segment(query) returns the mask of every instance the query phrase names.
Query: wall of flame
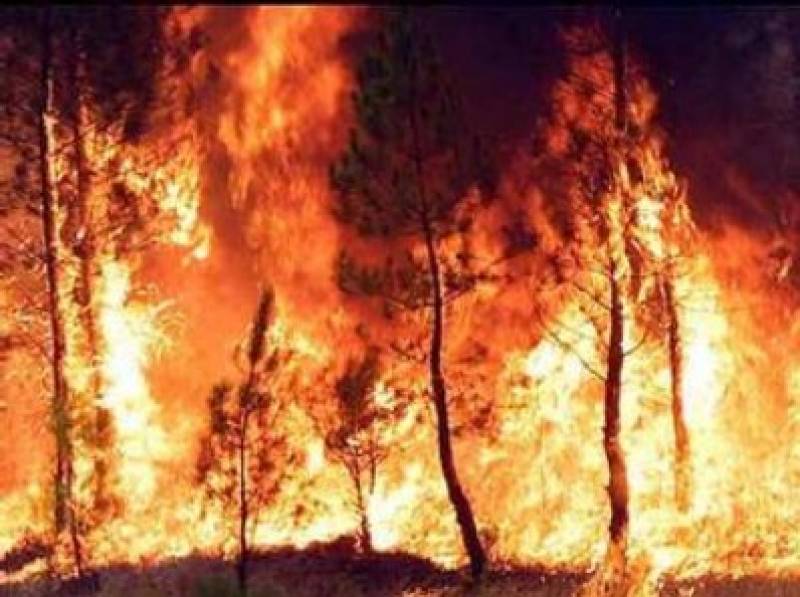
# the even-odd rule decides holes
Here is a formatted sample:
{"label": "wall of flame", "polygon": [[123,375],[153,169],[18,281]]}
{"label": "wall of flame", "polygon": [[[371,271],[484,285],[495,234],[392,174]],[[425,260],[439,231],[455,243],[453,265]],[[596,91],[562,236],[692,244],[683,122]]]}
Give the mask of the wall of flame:
{"label": "wall of flame", "polygon": [[[325,454],[323,442],[305,406],[330,392],[331,380],[346,358],[362,349],[354,328],[365,321],[379,340],[392,330],[360,303],[346,299],[337,291],[331,269],[341,245],[360,246],[331,216],[327,167],[347,135],[354,56],[346,41],[369,27],[372,15],[360,8],[197,8],[176,13],[183,27],[203,26],[209,39],[185,75],[199,106],[179,130],[157,131],[144,141],[149,152],[161,145],[174,153],[141,181],[132,166],[128,184],[152,189],[168,218],[155,248],[133,261],[102,254],[96,304],[104,349],[99,370],[103,405],[112,412],[115,430],[114,485],[124,502],[120,514],[87,538],[93,562],[136,561],[234,547],[223,521],[206,509],[191,479],[207,393],[219,377],[236,375],[229,357],[244,331],[260,285],[270,282],[277,293],[278,322],[272,339],[294,349],[294,386],[284,389],[290,406],[281,425],[305,456],[259,521],[255,541],[262,546],[290,544],[300,547],[353,532],[358,525],[346,473]],[[797,294],[770,279],[762,256],[765,239],[731,226],[716,232],[698,231],[690,245],[670,235],[669,229],[694,228],[687,194],[678,192],[669,210],[638,188],[643,224],[639,234],[655,259],[678,255],[688,272],[678,280],[684,338],[686,416],[691,435],[694,491],[689,512],[678,513],[672,499],[673,440],[669,406],[669,367],[664,342],[646,342],[627,359],[623,388],[623,446],[628,456],[632,496],[631,553],[657,571],[691,576],[712,570],[781,572],[798,569],[800,554],[797,441],[800,437],[800,325],[796,316]],[[484,288],[453,305],[448,313],[447,370],[475,391],[455,399],[457,463],[496,562],[536,563],[581,568],[599,562],[606,544],[605,462],[601,447],[602,385],[585,366],[603,358],[579,300],[570,293],[539,292],[534,281],[549,257],[562,249],[546,184],[526,177],[529,157],[522,155],[509,165],[494,206],[481,215],[475,241],[479,254],[494,255],[501,247],[500,225],[513,208],[539,233],[541,251],[503,266],[519,280],[513,286]],[[399,362],[385,376],[419,390],[420,397],[390,433],[393,449],[367,505],[378,549],[411,551],[452,567],[465,561],[438,470],[431,410],[424,398],[424,371]],[[35,352],[19,349],[2,368],[8,449],[0,457],[0,553],[27,531],[46,528],[47,432],[40,423],[46,412]],[[566,122],[592,129],[603,126],[594,110],[611,87],[609,56],[573,60],[572,68],[602,91],[587,99],[566,82],[555,86],[551,100],[561,109],[547,131],[548,149],[554,156],[563,150]],[[638,71],[631,95],[633,120],[653,132],[644,138],[639,157],[652,190],[678,188],[653,122],[657,100]],[[116,145],[113,136],[96,140],[92,160],[139,159],[135,150]],[[79,358],[69,366],[70,383],[78,389],[87,382]],[[546,329],[560,329],[570,347],[554,342]],[[77,460],[79,477],[90,464],[85,454]],[[632,347],[640,334],[633,324],[626,340]],[[468,357],[481,347],[480,365]]]}

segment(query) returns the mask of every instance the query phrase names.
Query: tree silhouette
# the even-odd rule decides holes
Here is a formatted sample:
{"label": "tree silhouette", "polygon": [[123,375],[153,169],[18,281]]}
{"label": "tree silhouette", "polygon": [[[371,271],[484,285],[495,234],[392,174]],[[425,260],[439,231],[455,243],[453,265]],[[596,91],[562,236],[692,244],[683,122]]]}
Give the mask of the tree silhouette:
{"label": "tree silhouette", "polygon": [[404,400],[394,399],[388,402],[381,402],[376,395],[376,385],[380,378],[380,366],[379,353],[377,347],[369,347],[361,359],[348,360],[345,369],[335,382],[336,410],[328,414],[323,423],[326,447],[333,457],[344,466],[353,485],[356,509],[360,518],[359,540],[362,551],[369,554],[373,549],[367,499],[373,494],[379,467],[387,457],[391,448],[384,436],[387,429],[404,411]]}
{"label": "tree silhouette", "polygon": [[473,576],[481,576],[486,561],[471,506],[458,476],[452,450],[449,408],[443,362],[445,302],[471,289],[477,282],[470,255],[446,256],[441,243],[452,235],[468,232],[475,203],[467,200],[469,187],[481,174],[476,143],[465,130],[458,103],[439,63],[431,40],[423,34],[410,11],[391,11],[376,48],[365,56],[358,71],[358,90],[353,94],[356,122],[349,145],[331,169],[331,181],[336,194],[336,215],[366,238],[403,239],[415,244],[415,249],[392,251],[380,267],[365,266],[344,251],[338,267],[339,286],[348,294],[379,298],[391,309],[430,314],[427,360],[430,376],[430,392],[436,415],[439,460],[450,501],[454,509]]}
{"label": "tree silhouette", "polygon": [[247,594],[249,545],[248,535],[260,510],[272,500],[278,491],[278,485],[286,470],[285,464],[292,459],[286,439],[276,431],[275,422],[281,410],[281,402],[274,392],[274,380],[280,366],[290,356],[278,347],[269,345],[267,337],[274,308],[274,294],[269,290],[263,293],[254,317],[247,344],[244,348],[244,379],[235,387],[224,381],[214,387],[208,399],[208,429],[201,439],[197,468],[197,480],[204,488],[207,497],[222,509],[223,513],[234,515],[237,522],[238,555],[237,572],[239,587],[243,594]]}

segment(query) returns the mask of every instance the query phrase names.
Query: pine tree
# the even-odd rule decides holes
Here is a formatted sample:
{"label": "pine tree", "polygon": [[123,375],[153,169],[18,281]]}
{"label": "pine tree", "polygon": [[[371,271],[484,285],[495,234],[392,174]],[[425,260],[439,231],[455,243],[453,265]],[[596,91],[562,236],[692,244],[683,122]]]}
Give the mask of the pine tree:
{"label": "pine tree", "polygon": [[403,412],[404,400],[394,400],[390,403],[379,403],[375,393],[380,374],[380,362],[378,349],[374,346],[368,348],[361,359],[348,361],[344,371],[336,381],[334,391],[337,408],[323,422],[326,447],[331,455],[344,466],[352,483],[355,496],[355,507],[360,518],[359,541],[363,553],[372,553],[373,547],[367,504],[368,497],[373,494],[379,467],[388,456],[390,447],[382,437],[386,430]]}
{"label": "pine tree", "polygon": [[467,255],[448,259],[441,246],[450,235],[466,233],[470,225],[470,210],[476,206],[465,200],[469,187],[480,175],[477,145],[467,132],[458,103],[437,58],[431,39],[423,34],[410,11],[391,11],[376,49],[366,55],[358,71],[358,88],[354,95],[356,122],[349,145],[331,169],[331,182],[336,194],[336,215],[368,239],[410,239],[422,249],[421,258],[412,251],[389,254],[384,265],[376,268],[360,265],[351,255],[343,252],[338,271],[340,287],[349,294],[380,298],[393,308],[405,311],[422,311],[430,314],[429,341],[427,356],[430,378],[430,392],[436,416],[438,453],[447,493],[456,515],[473,576],[478,578],[484,570],[486,559],[471,506],[458,476],[452,449],[450,416],[443,362],[445,304],[449,299],[474,287],[475,278]]}
{"label": "pine tree", "polygon": [[[680,274],[678,257],[686,250],[691,224],[681,212],[685,206],[682,187],[666,168],[666,162],[652,143],[657,136],[649,124],[650,113],[642,103],[644,79],[636,63],[627,54],[621,13],[617,10],[605,34],[598,26],[573,30],[565,36],[572,65],[569,77],[558,85],[550,141],[556,163],[548,165],[566,194],[565,253],[555,260],[556,280],[569,289],[597,339],[596,358],[581,358],[589,371],[603,383],[603,410],[602,443],[608,469],[609,541],[603,575],[597,577],[606,594],[619,594],[630,575],[627,550],[630,512],[629,487],[626,454],[622,447],[623,374],[632,353],[646,345],[654,346],[652,340],[664,341],[671,377],[671,412],[675,438],[675,497],[679,509],[685,509],[691,494],[690,447],[683,407],[682,384],[681,307],[676,285]],[[648,211],[658,205],[658,224],[651,228]],[[575,349],[559,332],[550,334],[562,346]],[[641,337],[629,340],[638,329]]]}
{"label": "pine tree", "polygon": [[238,523],[237,536],[239,549],[237,567],[237,576],[241,593],[246,595],[248,586],[248,561],[250,549],[248,535],[260,510],[271,501],[276,494],[285,469],[277,465],[290,459],[289,449],[284,437],[276,431],[275,423],[282,404],[273,391],[273,383],[279,367],[288,355],[277,347],[269,345],[267,336],[273,314],[274,298],[272,290],[263,293],[254,317],[247,344],[244,348],[244,379],[235,387],[224,381],[214,387],[208,399],[209,428],[201,439],[197,468],[197,480],[204,488],[207,497],[221,507],[224,513],[234,515]]}
{"label": "pine tree", "polygon": [[[95,292],[100,256],[119,255],[134,235],[139,235],[158,214],[145,208],[154,198],[128,190],[115,163],[98,166],[86,148],[90,140],[110,133],[119,150],[139,140],[153,111],[158,77],[165,64],[165,49],[162,38],[162,12],[157,9],[126,7],[22,7],[5,10],[0,26],[3,39],[0,55],[5,83],[0,94],[0,148],[14,166],[0,181],[0,215],[9,219],[9,228],[27,229],[29,219],[40,220],[41,239],[13,239],[2,247],[3,254],[23,256],[32,272],[44,271],[38,290],[40,295],[25,308],[47,314],[48,355],[51,371],[51,416],[56,448],[54,487],[54,524],[57,536],[67,529],[79,577],[84,566],[83,536],[92,528],[113,515],[116,502],[109,489],[108,475],[113,433],[109,411],[102,406],[100,371],[103,340],[97,321]],[[66,357],[81,361],[89,375],[87,392],[77,392],[65,370]],[[91,478],[76,479],[72,465],[76,451],[89,450],[95,463]],[[1,273],[11,287],[27,275],[9,268]],[[82,334],[68,336],[64,330],[69,317],[76,317]],[[91,484],[92,503],[78,503],[77,494],[85,495]],[[41,264],[30,265],[29,255],[40,255]],[[76,268],[76,276],[64,276],[66,268]],[[119,203],[134,209],[117,210]]]}
{"label": "pine tree", "polygon": [[[634,232],[637,218],[636,198],[632,191],[637,175],[630,151],[636,141],[638,132],[628,116],[625,48],[619,21],[615,20],[613,37],[593,28],[575,29],[565,35],[572,64],[570,76],[557,85],[551,141],[556,155],[558,181],[565,191],[565,251],[554,261],[555,277],[576,299],[597,340],[596,359],[579,356],[589,370],[603,385],[602,445],[608,469],[607,495],[610,513],[608,526],[609,544],[603,573],[609,576],[597,580],[610,585],[599,594],[617,594],[625,573],[629,522],[629,494],[626,460],[621,441],[623,374],[627,358],[633,350],[626,346],[630,323],[636,315],[636,297],[644,275],[644,260]],[[562,331],[551,332],[550,336],[558,343],[572,350],[577,350]]]}

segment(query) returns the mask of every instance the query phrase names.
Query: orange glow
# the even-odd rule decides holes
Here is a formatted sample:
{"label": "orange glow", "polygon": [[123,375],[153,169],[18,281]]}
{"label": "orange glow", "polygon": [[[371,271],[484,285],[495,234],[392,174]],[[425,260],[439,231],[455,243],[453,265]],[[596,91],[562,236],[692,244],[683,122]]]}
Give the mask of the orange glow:
{"label": "orange glow", "polygon": [[[87,340],[74,294],[79,274],[77,258],[62,248],[68,344],[67,377],[81,417],[101,405],[111,414],[110,486],[120,508],[89,531],[85,544],[91,564],[146,561],[198,552],[232,552],[236,547],[226,520],[205,504],[192,476],[206,396],[214,381],[237,374],[229,356],[241,338],[218,330],[240,317],[240,305],[214,302],[212,292],[238,293],[241,280],[223,277],[236,258],[246,262],[246,282],[274,284],[278,303],[269,341],[292,354],[273,391],[287,405],[277,426],[300,455],[271,505],[259,516],[254,535],[256,546],[307,545],[357,533],[358,519],[346,471],[332,459],[308,405],[330,394],[331,381],[347,358],[362,349],[360,323],[378,340],[393,333],[337,290],[332,271],[346,233],[332,217],[327,165],[346,140],[354,72],[339,43],[366,22],[363,9],[319,7],[248,7],[239,43],[204,49],[185,77],[202,88],[214,60],[222,73],[213,113],[198,113],[174,130],[154,132],[137,146],[124,146],[120,130],[87,137],[87,156],[98,171],[116,164],[115,180],[95,186],[90,197],[95,221],[112,221],[111,183],[122,183],[148,207],[145,230],[110,237],[95,253],[92,305],[102,349],[96,364],[86,357]],[[800,323],[792,315],[797,297],[772,288],[765,269],[739,267],[738,259],[755,259],[764,240],[732,226],[712,234],[694,226],[688,190],[666,159],[662,133],[655,125],[657,99],[639,69],[631,70],[629,116],[640,132],[630,156],[640,173],[612,151],[613,189],[596,208],[610,227],[605,247],[620,261],[619,280],[626,286],[622,429],[631,493],[629,557],[647,571],[648,584],[665,575],[690,578],[712,572],[785,574],[800,568],[800,502],[795,494],[800,477]],[[541,253],[506,266],[533,273],[514,289],[487,284],[447,308],[446,369],[460,386],[452,391],[455,456],[494,565],[540,564],[579,569],[597,568],[607,547],[607,470],[602,448],[602,339],[591,319],[603,311],[580,291],[565,284],[536,289],[530,279],[547,278]],[[399,387],[415,397],[400,419],[378,431],[391,448],[365,504],[376,550],[404,550],[453,568],[466,562],[436,459],[435,433],[424,368],[387,350],[387,369],[373,391],[379,406],[394,405]],[[657,275],[645,275],[634,290],[631,242],[650,272],[673,272],[680,324],[684,412],[691,442],[691,497],[686,512],[676,507],[673,472],[675,452],[670,406],[671,375],[663,322],[644,321],[642,304],[657,293]],[[609,125],[590,104],[608,108],[612,78],[609,53],[573,58],[572,69],[601,90],[588,100],[563,81],[551,93],[559,115],[546,131],[549,155],[564,156],[568,145],[567,124],[607,137]],[[36,462],[34,479],[0,483],[0,554],[10,549],[25,531],[48,532],[46,465]],[[542,253],[568,252],[543,211],[548,198],[539,187],[502,198],[523,210],[540,234]],[[489,261],[502,245],[496,212],[488,211],[477,219],[476,248]],[[78,438],[75,457],[78,499],[89,504],[94,447]],[[573,260],[584,264],[597,252],[597,214],[585,214]],[[572,263],[589,291],[603,297],[609,281]],[[177,256],[168,275],[187,282],[173,297],[160,261]],[[201,350],[188,339],[205,341],[196,364],[175,366],[182,351]],[[479,340],[485,351],[474,378],[465,362]],[[213,8],[182,12],[185,23],[213,18]],[[486,423],[472,424],[482,400],[487,404]],[[419,321],[408,318],[391,323],[419,332]],[[100,380],[99,396],[91,396],[92,374]],[[31,356],[11,363],[32,370]],[[58,558],[68,560],[68,548],[59,546]],[[206,271],[224,272],[209,283]],[[0,294],[3,317],[10,308]],[[192,300],[203,306],[189,315]],[[41,390],[21,385],[30,396]]]}

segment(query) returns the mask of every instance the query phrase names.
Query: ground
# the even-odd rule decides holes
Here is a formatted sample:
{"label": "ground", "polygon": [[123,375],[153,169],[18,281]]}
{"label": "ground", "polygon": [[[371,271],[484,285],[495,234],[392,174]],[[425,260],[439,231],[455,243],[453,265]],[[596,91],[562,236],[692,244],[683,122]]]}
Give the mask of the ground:
{"label": "ground", "polygon": [[[339,545],[328,545],[303,551],[281,550],[258,554],[252,560],[249,597],[372,597],[401,595],[409,597],[504,597],[509,596],[572,597],[587,578],[585,573],[563,571],[511,568],[491,571],[479,585],[472,585],[465,573],[442,570],[426,560],[402,554],[382,554],[370,557],[359,556]],[[41,577],[29,579],[23,583],[0,585],[0,597],[36,597],[48,595],[95,595],[99,597],[238,597],[232,565],[217,558],[191,556],[148,566],[119,565],[97,570],[98,586],[92,587],[93,582],[65,583]],[[799,581],[756,578],[737,579],[705,578],[691,583],[665,582],[660,591],[661,597],[800,597]]]}

